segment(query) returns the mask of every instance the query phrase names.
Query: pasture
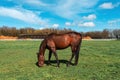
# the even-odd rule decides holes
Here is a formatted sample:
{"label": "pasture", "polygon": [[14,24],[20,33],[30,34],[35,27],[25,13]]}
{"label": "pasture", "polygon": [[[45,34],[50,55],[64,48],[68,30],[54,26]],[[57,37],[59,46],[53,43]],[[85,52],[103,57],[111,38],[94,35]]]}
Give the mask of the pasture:
{"label": "pasture", "polygon": [[[44,67],[38,67],[36,64],[37,60],[37,56],[36,54],[38,51],[40,43],[40,41],[0,41],[0,80],[119,80],[120,78],[120,41],[112,40],[114,41],[83,41],[82,44],[80,53],[79,62],[77,66],[74,66],[66,67],[66,60],[70,60],[69,59],[71,56],[71,49],[69,48],[63,50],[57,51],[59,60],[60,60],[60,68],[55,67],[56,65],[55,57],[53,55],[52,58],[52,65],[48,66],[45,63]],[[46,61],[47,63],[48,55],[48,51],[46,51],[45,56]]]}

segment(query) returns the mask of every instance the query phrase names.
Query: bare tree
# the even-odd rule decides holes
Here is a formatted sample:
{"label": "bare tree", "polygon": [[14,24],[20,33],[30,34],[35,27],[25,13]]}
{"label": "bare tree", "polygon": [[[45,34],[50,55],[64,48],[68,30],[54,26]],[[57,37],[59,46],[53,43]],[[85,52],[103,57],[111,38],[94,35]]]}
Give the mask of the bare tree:
{"label": "bare tree", "polygon": [[113,33],[117,39],[120,39],[120,29],[117,29],[113,30]]}

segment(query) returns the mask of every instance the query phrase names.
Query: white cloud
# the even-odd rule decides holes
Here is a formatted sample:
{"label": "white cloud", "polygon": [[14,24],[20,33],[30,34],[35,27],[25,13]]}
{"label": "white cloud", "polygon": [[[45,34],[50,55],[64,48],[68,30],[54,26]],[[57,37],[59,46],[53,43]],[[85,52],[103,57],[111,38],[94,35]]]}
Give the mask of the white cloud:
{"label": "white cloud", "polygon": [[95,25],[95,23],[94,22],[90,22],[80,21],[73,21],[75,22],[70,23],[72,22],[67,22],[66,21],[65,26],[73,26],[76,27],[74,26],[85,27],[94,27]]}
{"label": "white cloud", "polygon": [[120,23],[120,19],[114,19],[116,20],[112,20],[108,21],[108,25],[109,23],[110,25]]}
{"label": "white cloud", "polygon": [[9,17],[23,21],[29,23],[42,25],[47,23],[47,20],[44,20],[36,14],[31,11],[23,9],[19,9],[11,8],[0,7],[0,15]]}
{"label": "white cloud", "polygon": [[79,19],[80,17],[78,14],[86,12],[89,12],[90,10],[90,12],[94,10],[89,9],[96,5],[98,0],[92,0],[94,1],[86,0],[60,0],[56,6],[54,6],[53,11],[53,12],[59,16],[65,18],[74,20],[72,19]]}
{"label": "white cloud", "polygon": [[71,22],[66,22],[65,25],[67,26],[71,26],[72,25]]}
{"label": "white cloud", "polygon": [[[42,2],[43,1],[37,0],[25,0],[24,3],[31,4],[32,5],[43,6],[47,6],[47,4]],[[22,1],[24,0],[20,0]]]}
{"label": "white cloud", "polygon": [[96,15],[95,14],[91,14],[87,16],[83,16],[83,19],[88,20],[92,20],[96,19]]}
{"label": "white cloud", "polygon": [[115,4],[111,3],[113,2],[107,2],[109,3],[104,3],[99,6],[100,8],[105,9],[112,9],[116,7],[120,6],[120,2],[119,2]]}
{"label": "white cloud", "polygon": [[46,29],[43,27],[38,28],[41,30]]}
{"label": "white cloud", "polygon": [[78,15],[81,13],[95,11],[91,8],[93,7],[97,4],[98,0],[91,0],[93,1],[87,0],[53,0],[51,3],[47,3],[50,1],[38,0],[16,0],[18,1],[13,1],[18,4],[23,5],[34,6],[32,7],[36,9],[36,8],[41,11],[47,12],[51,12],[51,13],[61,17],[64,18],[73,20],[74,19],[78,19],[82,18]]}
{"label": "white cloud", "polygon": [[113,9],[114,7],[112,3],[110,2],[108,3],[104,3],[99,6],[100,8],[107,9]]}
{"label": "white cloud", "polygon": [[52,28],[53,27],[54,28],[58,28],[59,26],[59,24],[53,24]]}
{"label": "white cloud", "polygon": [[96,25],[92,22],[85,22],[83,23],[79,23],[78,26],[81,27],[94,27]]}
{"label": "white cloud", "polygon": [[[29,5],[35,7],[36,6],[40,6],[38,7],[43,6],[47,6],[47,4],[42,2],[41,0],[13,0],[14,4],[15,3],[22,5]],[[11,0],[11,1],[12,1],[12,0]]]}
{"label": "white cloud", "polygon": [[[96,15],[95,14],[91,14],[87,16],[81,17],[80,14],[83,13],[92,12],[94,11],[93,7],[97,4],[98,0],[92,0],[94,1],[86,0],[61,0],[55,1],[57,0],[52,1],[52,3],[48,3],[47,1],[41,0],[20,0],[16,1],[14,0],[12,1],[18,4],[22,6],[21,7],[25,5],[27,5],[28,8],[29,6],[33,9],[37,9],[39,11],[41,11],[46,14],[46,12],[51,14],[56,15],[63,18],[74,21],[80,21],[81,19],[82,23],[81,24],[78,22],[67,22],[66,21],[65,26],[78,26],[78,24],[84,27],[93,27],[96,25],[92,22],[84,22],[83,17],[86,20],[92,20],[96,19]],[[47,24],[48,21],[37,15],[36,11],[35,12],[28,10],[25,9],[11,8],[0,7],[0,15],[9,17],[17,19],[25,22],[38,24],[43,24],[43,26],[41,26],[41,29],[45,28],[45,24],[48,26],[46,27],[50,27],[50,24],[49,26],[47,25],[48,23]],[[60,27],[59,26],[59,24],[54,24],[52,25],[51,26],[51,27],[56,28]],[[40,12],[39,14],[41,14]]]}
{"label": "white cloud", "polygon": [[106,23],[108,23],[108,27],[111,28],[116,28],[114,27],[119,28],[120,28],[120,18],[117,19],[111,20],[110,20]]}

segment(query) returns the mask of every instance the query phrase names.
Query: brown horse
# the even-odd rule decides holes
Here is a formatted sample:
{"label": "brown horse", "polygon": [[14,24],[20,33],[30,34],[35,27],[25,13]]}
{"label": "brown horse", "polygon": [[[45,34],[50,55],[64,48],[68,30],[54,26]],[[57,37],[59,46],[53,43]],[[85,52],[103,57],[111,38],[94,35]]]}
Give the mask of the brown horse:
{"label": "brown horse", "polygon": [[42,67],[44,64],[44,54],[46,49],[50,50],[49,51],[49,54],[48,61],[50,64],[50,60],[52,53],[53,53],[57,61],[57,67],[59,67],[59,62],[58,57],[56,51],[57,50],[64,49],[70,46],[72,51],[72,55],[68,63],[66,64],[68,65],[70,64],[74,56],[75,56],[75,61],[74,65],[77,65],[78,63],[79,53],[82,40],[82,37],[80,33],[74,32],[67,32],[69,33],[61,34],[55,34],[53,33],[47,36],[42,42],[39,48],[38,59],[38,66]]}

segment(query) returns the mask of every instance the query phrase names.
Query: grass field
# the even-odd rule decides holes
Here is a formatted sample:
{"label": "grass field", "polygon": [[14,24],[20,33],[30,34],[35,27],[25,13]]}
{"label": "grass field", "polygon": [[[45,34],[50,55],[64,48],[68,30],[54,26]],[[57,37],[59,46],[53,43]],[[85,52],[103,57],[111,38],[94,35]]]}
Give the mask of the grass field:
{"label": "grass field", "polygon": [[[44,67],[40,67],[36,66],[37,59],[36,52],[38,52],[39,44],[40,46],[40,41],[0,41],[0,80],[120,80],[120,41],[114,41],[116,40],[112,41],[83,41],[81,48],[80,56],[79,60],[79,64],[76,66],[74,66],[66,67],[66,63],[65,65],[64,60],[69,60],[70,56],[71,58],[71,53],[70,48],[59,51],[57,51],[58,53],[59,60],[61,60],[60,67],[60,68],[55,67],[56,63],[52,63],[52,65],[51,66],[47,66],[45,63]],[[47,61],[48,51],[46,51],[46,52],[46,58],[45,58]],[[52,60],[55,60],[54,56],[52,56]]]}

